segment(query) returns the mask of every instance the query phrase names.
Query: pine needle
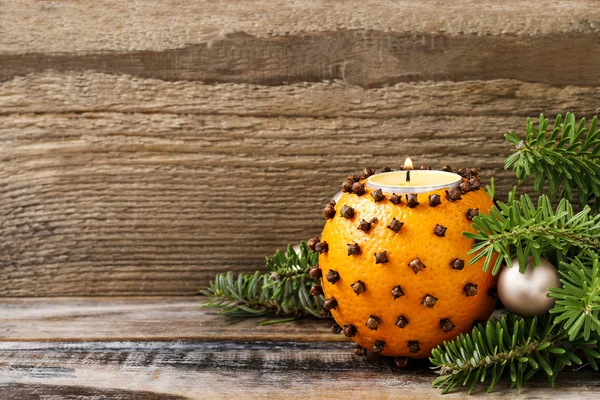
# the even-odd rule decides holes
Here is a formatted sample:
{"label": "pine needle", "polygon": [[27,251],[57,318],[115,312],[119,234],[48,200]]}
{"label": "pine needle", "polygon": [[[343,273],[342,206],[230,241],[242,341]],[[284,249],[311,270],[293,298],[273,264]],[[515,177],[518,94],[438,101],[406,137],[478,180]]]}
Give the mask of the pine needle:
{"label": "pine needle", "polygon": [[325,298],[321,295],[316,297],[309,294],[312,285],[319,283],[310,278],[307,272],[318,263],[318,253],[311,252],[305,242],[301,242],[299,255],[290,244],[285,253],[279,250],[271,257],[266,257],[266,265],[268,272],[261,272],[257,271],[253,274],[239,274],[235,277],[232,271],[222,274],[217,274],[214,281],[211,281],[208,288],[199,292],[209,298],[200,305],[204,308],[220,308],[220,314],[236,318],[259,317],[289,317],[273,321],[263,321],[261,325],[291,321],[305,315],[321,318],[320,314]]}

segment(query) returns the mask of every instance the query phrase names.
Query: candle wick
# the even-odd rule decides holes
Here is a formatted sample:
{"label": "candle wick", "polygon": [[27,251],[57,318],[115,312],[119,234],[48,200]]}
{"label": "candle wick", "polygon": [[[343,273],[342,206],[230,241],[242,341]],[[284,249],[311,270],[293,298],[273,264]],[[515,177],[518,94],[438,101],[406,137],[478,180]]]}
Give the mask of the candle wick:
{"label": "candle wick", "polygon": [[406,173],[406,182],[410,182],[410,170],[407,170]]}

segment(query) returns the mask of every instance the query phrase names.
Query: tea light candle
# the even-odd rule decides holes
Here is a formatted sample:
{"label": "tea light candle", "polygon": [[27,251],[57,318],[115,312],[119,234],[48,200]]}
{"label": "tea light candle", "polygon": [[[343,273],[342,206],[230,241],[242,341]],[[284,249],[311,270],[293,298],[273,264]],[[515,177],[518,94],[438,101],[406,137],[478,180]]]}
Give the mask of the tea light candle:
{"label": "tea light candle", "polygon": [[[410,172],[404,170],[388,172],[373,175],[368,178],[366,182],[367,187],[374,189],[380,189],[386,193],[406,194],[407,193],[424,193],[442,189],[447,189],[459,186],[462,178],[460,175],[451,172],[432,170],[409,170],[412,168],[407,168]],[[411,162],[410,167],[413,167]]]}

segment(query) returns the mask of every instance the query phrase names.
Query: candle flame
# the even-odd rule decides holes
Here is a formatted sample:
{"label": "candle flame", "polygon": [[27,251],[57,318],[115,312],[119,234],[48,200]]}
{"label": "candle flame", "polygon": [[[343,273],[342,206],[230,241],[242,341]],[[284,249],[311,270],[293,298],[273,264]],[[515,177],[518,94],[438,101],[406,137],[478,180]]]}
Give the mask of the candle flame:
{"label": "candle flame", "polygon": [[409,158],[408,157],[405,161],[403,168],[405,170],[412,170],[413,168],[413,164],[411,159]]}

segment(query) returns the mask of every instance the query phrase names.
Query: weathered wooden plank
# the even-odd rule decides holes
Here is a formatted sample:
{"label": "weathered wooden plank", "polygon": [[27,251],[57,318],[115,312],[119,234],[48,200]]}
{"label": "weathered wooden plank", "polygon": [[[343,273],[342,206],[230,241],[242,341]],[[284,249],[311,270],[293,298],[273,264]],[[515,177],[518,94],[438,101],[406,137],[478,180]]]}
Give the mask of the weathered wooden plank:
{"label": "weathered wooden plank", "polygon": [[[157,79],[146,79],[123,75],[114,75],[90,72],[76,73],[58,73],[49,72],[19,77],[0,83],[0,114],[45,113],[88,113],[95,112],[207,114],[267,117],[346,117],[378,119],[425,116],[536,116],[543,112],[550,116],[570,110],[577,111],[578,115],[589,117],[600,113],[600,88],[583,86],[557,87],[553,85],[506,80],[454,82],[447,81],[403,83],[379,88],[365,89],[340,81],[291,84],[279,87],[244,84],[225,84],[211,85],[193,81],[170,82]],[[521,130],[525,120],[511,128]]]}
{"label": "weathered wooden plank", "polygon": [[258,325],[264,318],[244,319],[231,319],[217,314],[217,310],[200,308],[200,302],[206,298],[198,296],[187,297],[132,297],[26,298],[14,299],[4,298],[0,303],[0,341],[104,341],[155,340],[176,341],[180,340],[213,341],[238,340],[251,341],[292,341],[299,342],[310,341],[331,342],[348,340],[342,335],[335,335],[330,332],[331,321],[306,318],[290,323],[262,326]]}
{"label": "weathered wooden plank", "polygon": [[408,154],[419,164],[481,167],[484,178],[496,174],[500,191],[514,182],[506,179],[511,173],[502,172],[502,161],[510,151],[501,134],[524,123],[521,117],[434,117],[378,119],[356,118],[280,118],[162,114],[78,113],[30,115],[12,114],[0,117],[1,150],[0,155],[0,243],[3,274],[0,290],[3,295],[193,294],[216,273],[228,269],[249,271],[261,267],[265,256],[277,249],[319,233],[323,223],[320,209],[339,188],[341,178],[366,166],[399,166]]}
{"label": "weathered wooden plank", "polygon": [[[88,387],[80,384],[79,386],[43,384],[45,383],[29,384],[14,383],[3,384],[0,388],[0,393],[5,399],[26,400],[95,400],[100,399],[123,400],[182,400],[189,399],[191,397],[166,394],[141,390],[115,389],[107,389]],[[31,368],[40,371],[36,366]]]}
{"label": "weathered wooden plank", "polygon": [[[292,36],[316,32],[362,29],[397,33],[416,32],[479,35],[540,36],[556,33],[591,33],[600,31],[600,11],[595,0],[537,1],[533,0],[490,2],[471,0],[456,0],[451,3],[428,0],[419,1],[401,0],[372,1],[350,0],[339,2],[309,0],[256,2],[233,0],[222,2],[199,0],[183,2],[172,0],[148,3],[124,2],[117,0],[48,1],[23,0],[18,2],[2,0],[0,4],[0,25],[2,32],[0,39],[0,51],[25,53],[38,52],[75,52],[149,50],[161,50],[183,47],[191,43],[212,42],[231,32],[243,32],[257,37]],[[552,63],[561,57],[552,57]]]}
{"label": "weathered wooden plank", "polygon": [[[172,80],[200,80],[208,82],[243,82],[267,85],[336,79],[367,87],[383,86],[403,82],[435,80],[514,79],[531,82],[596,85],[600,58],[600,13],[593,1],[540,3],[531,1],[493,7],[465,0],[441,8],[434,2],[419,4],[392,1],[378,2],[376,7],[355,1],[336,4],[303,0],[292,5],[267,3],[250,7],[240,0],[228,5],[198,2],[184,7],[167,3],[150,7],[110,7],[115,2],[47,3],[25,7],[3,3],[11,12],[5,12],[3,39],[0,43],[0,81],[49,69],[60,71],[93,71]],[[548,63],[546,54],[561,54]],[[164,23],[164,14],[177,24]]]}
{"label": "weathered wooden plank", "polygon": [[[0,394],[20,396],[28,395],[41,397],[46,394],[59,397],[69,395],[73,398],[88,398],[95,394],[106,396],[114,394],[116,398],[143,398],[170,399],[178,396],[191,399],[219,398],[252,399],[279,398],[302,399],[364,398],[375,399],[400,398],[465,398],[463,392],[441,396],[437,390],[430,388],[430,383],[435,376],[425,363],[403,370],[394,367],[391,360],[381,357],[358,358],[348,349],[349,343],[245,342],[145,342],[24,343],[0,342]],[[509,390],[502,384],[487,397],[514,399],[529,397],[552,399],[569,399],[596,398],[600,386],[597,372],[582,370],[575,373],[566,371],[559,377],[556,388],[549,388],[545,379],[535,377],[520,394]],[[486,394],[482,386],[476,393],[475,398]]]}
{"label": "weathered wooden plank", "polygon": [[[377,87],[401,82],[450,80],[454,81],[508,79],[556,84],[597,85],[600,66],[600,37],[599,33],[555,34],[539,37],[490,36],[398,33],[359,30],[261,38],[242,33],[232,34],[209,45],[205,43],[172,50],[154,51],[105,52],[89,54],[26,54],[0,53],[0,81],[49,69],[60,71],[93,71],[175,81],[194,80],[209,82],[230,82],[275,85],[292,82],[319,82],[323,80],[339,79],[362,87]],[[561,54],[548,63],[546,54]]]}

